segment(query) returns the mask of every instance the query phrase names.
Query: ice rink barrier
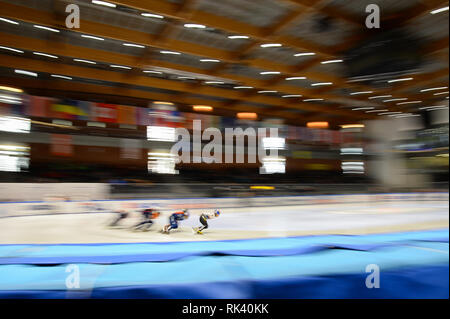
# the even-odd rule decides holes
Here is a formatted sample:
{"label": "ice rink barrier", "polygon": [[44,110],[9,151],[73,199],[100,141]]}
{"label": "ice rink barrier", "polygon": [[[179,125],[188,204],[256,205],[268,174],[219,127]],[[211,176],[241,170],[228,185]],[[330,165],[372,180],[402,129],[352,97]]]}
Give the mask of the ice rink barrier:
{"label": "ice rink barrier", "polygon": [[[147,199],[105,200],[78,200],[74,197],[54,196],[47,196],[47,200],[31,201],[0,202],[0,218],[11,217],[44,215],[108,213],[122,209],[133,212],[140,209],[152,207],[164,212],[173,211],[184,208],[191,209],[202,209],[256,207],[279,206],[318,205],[324,204],[333,205],[356,203],[388,202],[403,201],[449,201],[449,192],[403,193],[381,194],[335,195],[297,196],[267,197],[240,197],[218,198],[191,198],[165,199],[151,198]],[[103,193],[105,189],[100,186],[100,190],[92,190],[93,196],[103,194],[103,198],[108,197]],[[69,193],[61,186],[58,194]],[[78,189],[84,186],[77,184]]]}

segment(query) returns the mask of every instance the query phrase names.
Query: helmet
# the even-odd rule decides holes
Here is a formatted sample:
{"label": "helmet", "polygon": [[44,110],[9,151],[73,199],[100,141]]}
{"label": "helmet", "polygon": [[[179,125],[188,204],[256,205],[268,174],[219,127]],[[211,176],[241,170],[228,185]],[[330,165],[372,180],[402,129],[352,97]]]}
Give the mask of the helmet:
{"label": "helmet", "polygon": [[153,211],[153,216],[154,218],[158,218],[160,216],[160,212],[156,211],[154,213]]}
{"label": "helmet", "polygon": [[184,209],[183,212],[184,217],[186,220],[189,216],[190,215],[187,209]]}
{"label": "helmet", "polygon": [[220,212],[217,208],[215,212],[216,213],[214,213],[217,218],[220,214]]}

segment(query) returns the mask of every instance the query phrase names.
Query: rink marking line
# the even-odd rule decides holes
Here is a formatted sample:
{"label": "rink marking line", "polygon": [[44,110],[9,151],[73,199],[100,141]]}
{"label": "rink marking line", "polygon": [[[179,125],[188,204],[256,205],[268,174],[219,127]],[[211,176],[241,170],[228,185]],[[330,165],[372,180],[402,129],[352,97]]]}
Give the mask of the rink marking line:
{"label": "rink marking line", "polygon": [[432,248],[424,247],[409,245],[404,245],[404,246],[413,248],[417,249],[430,251],[448,255],[450,253],[447,251],[445,251],[437,249]]}
{"label": "rink marking line", "polygon": [[415,209],[388,209],[390,210],[382,209],[380,207],[380,211],[376,211],[370,210],[366,211],[362,210],[356,211],[325,211],[326,213],[337,214],[358,215],[369,215],[390,214],[402,214],[428,212],[435,212],[439,213],[441,211],[437,210],[428,208],[422,209],[417,208]]}

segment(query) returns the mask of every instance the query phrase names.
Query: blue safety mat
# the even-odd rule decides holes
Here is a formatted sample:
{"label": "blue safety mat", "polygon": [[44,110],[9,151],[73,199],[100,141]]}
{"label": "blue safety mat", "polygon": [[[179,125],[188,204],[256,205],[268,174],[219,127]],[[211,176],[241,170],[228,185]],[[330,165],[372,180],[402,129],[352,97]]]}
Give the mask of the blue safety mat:
{"label": "blue safety mat", "polygon": [[[418,241],[379,248],[371,251],[331,249],[313,253],[289,256],[263,257],[231,256],[194,256],[170,262],[141,262],[105,265],[95,264],[79,264],[80,289],[67,289],[66,282],[68,276],[66,265],[60,265],[48,267],[28,265],[0,265],[0,298],[75,298],[79,297],[102,298],[295,298],[449,298],[448,243],[440,242]],[[374,263],[380,268],[380,288],[366,288],[366,266]]]}
{"label": "blue safety mat", "polygon": [[195,256],[207,256],[222,255],[259,257],[282,256],[308,254],[330,249],[348,249],[366,251],[404,244],[410,244],[428,242],[436,242],[449,243],[448,229],[423,231],[383,234],[361,235],[331,235],[278,238],[195,242],[147,243],[92,244],[10,245],[0,245],[0,265],[17,264],[51,265],[69,263],[94,263],[103,264],[141,262],[155,262],[172,261]]}

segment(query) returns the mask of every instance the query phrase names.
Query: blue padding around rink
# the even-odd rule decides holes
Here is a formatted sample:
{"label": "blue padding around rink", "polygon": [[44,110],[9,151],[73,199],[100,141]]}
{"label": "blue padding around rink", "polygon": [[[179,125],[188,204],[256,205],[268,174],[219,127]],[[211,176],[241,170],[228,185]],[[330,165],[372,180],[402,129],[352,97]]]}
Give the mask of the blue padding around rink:
{"label": "blue padding around rink", "polygon": [[302,237],[274,238],[195,242],[103,244],[23,245],[0,245],[0,265],[15,264],[28,264],[43,265],[71,263],[95,263],[102,264],[144,262],[155,262],[172,261],[184,258],[198,256],[227,255],[261,257],[298,255],[314,253],[332,248],[368,251],[391,246],[428,242],[438,242],[449,243],[448,229],[439,230],[353,236],[347,235],[306,236]]}
{"label": "blue padding around rink", "polygon": [[[193,257],[166,263],[132,263],[107,265],[91,264],[79,264],[80,282],[80,289],[66,290],[67,271],[65,265],[46,267],[26,265],[0,265],[0,298],[191,298],[327,298],[449,298],[448,243],[423,242],[419,244],[386,247],[371,251],[339,250],[328,250],[310,254],[292,256],[270,257],[219,256]],[[380,288],[367,289],[366,284],[366,266],[370,264],[377,264],[380,269]]]}

